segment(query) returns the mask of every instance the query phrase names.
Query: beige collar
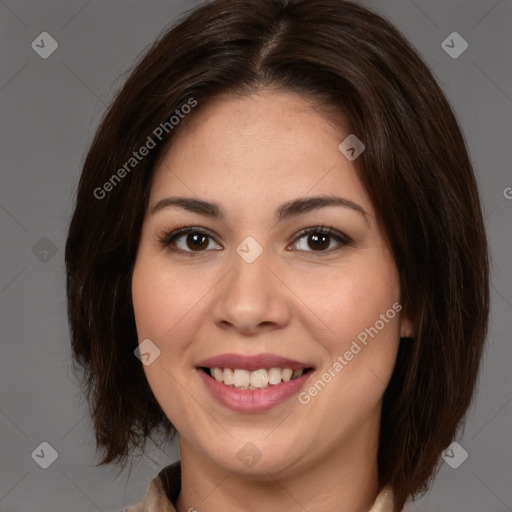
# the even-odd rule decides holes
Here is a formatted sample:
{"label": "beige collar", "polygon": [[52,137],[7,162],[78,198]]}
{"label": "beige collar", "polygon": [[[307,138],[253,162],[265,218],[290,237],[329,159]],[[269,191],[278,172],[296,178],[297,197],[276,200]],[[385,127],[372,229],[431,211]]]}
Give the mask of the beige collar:
{"label": "beige collar", "polygon": [[[126,509],[122,512],[176,512],[175,503],[180,491],[181,483],[181,473],[180,462],[178,461],[164,468],[152,481],[147,491],[144,501],[137,505]],[[391,488],[384,488],[377,497],[372,508],[367,512],[393,512],[393,494]],[[169,496],[168,495],[165,489],[167,489]]]}

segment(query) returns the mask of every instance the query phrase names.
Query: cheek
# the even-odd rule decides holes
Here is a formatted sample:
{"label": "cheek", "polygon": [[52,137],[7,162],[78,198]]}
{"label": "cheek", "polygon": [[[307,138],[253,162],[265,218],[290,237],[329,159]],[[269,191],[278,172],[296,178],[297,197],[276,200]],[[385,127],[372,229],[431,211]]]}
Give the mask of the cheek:
{"label": "cheek", "polygon": [[132,296],[138,340],[150,339],[160,350],[159,356],[149,365],[143,367],[148,382],[155,397],[167,416],[178,430],[186,427],[181,423],[190,416],[190,412],[195,410],[189,394],[181,392],[188,376],[183,373],[186,362],[189,358],[190,340],[194,339],[197,322],[189,320],[200,311],[198,300],[204,293],[201,288],[205,286],[204,279],[196,278],[197,282],[190,282],[191,275],[174,271],[162,260],[153,256],[148,252],[142,251],[137,258],[132,277]]}
{"label": "cheek", "polygon": [[319,281],[319,286],[309,288],[306,302],[322,321],[326,328],[321,330],[312,326],[315,321],[311,315],[310,331],[315,333],[314,340],[325,349],[321,371],[300,397],[301,403],[309,406],[325,419],[322,425],[320,438],[332,439],[332,432],[345,429],[351,432],[358,429],[376,410],[393,372],[399,344],[400,318],[400,293],[398,272],[392,260],[380,260],[374,265],[354,265],[342,272],[338,269],[337,275]]}
{"label": "cheek", "polygon": [[137,259],[132,278],[132,296],[137,328],[139,339],[143,337],[158,340],[159,344],[166,345],[166,340],[190,323],[182,321],[195,313],[196,309],[200,309],[200,298],[206,295],[209,288],[204,272],[201,276],[186,271],[179,272],[165,261],[165,257],[153,257],[149,254],[142,253]]}
{"label": "cheek", "polygon": [[[394,337],[398,331],[399,315],[392,305],[400,300],[399,276],[394,263],[387,253],[380,250],[369,250],[356,258],[352,259],[345,265],[332,268],[332,272],[321,272],[309,279],[298,278],[295,287],[297,295],[301,296],[311,312],[309,316],[312,324],[316,318],[317,332],[322,333],[318,339],[331,354],[337,353],[359,335],[376,323],[381,327],[380,317],[391,309],[390,314],[386,316],[385,328],[381,329],[386,335]],[[318,329],[319,321],[324,328]]]}

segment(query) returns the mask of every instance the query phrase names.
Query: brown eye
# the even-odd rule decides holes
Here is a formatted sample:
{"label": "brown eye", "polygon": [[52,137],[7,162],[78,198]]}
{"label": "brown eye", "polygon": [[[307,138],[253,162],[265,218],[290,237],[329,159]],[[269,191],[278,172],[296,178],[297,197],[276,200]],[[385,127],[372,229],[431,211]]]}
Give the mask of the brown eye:
{"label": "brown eye", "polygon": [[329,235],[321,234],[309,234],[308,237],[308,243],[309,247],[316,251],[327,249],[329,245],[330,239]]}
{"label": "brown eye", "polygon": [[[214,242],[212,235],[198,228],[190,227],[186,227],[174,231],[168,234],[159,240],[161,246],[167,248],[173,252],[178,252],[190,256],[194,253],[198,253],[205,252],[209,248],[210,242]],[[213,249],[223,249],[218,244]]]}
{"label": "brown eye", "polygon": [[309,228],[301,232],[294,247],[300,251],[305,252],[325,253],[329,253],[348,245],[352,242],[350,238],[332,228],[319,227],[317,228]]}
{"label": "brown eye", "polygon": [[199,251],[206,248],[209,242],[208,240],[208,236],[201,233],[197,233],[191,234],[186,235],[186,243],[187,247],[194,251]]}

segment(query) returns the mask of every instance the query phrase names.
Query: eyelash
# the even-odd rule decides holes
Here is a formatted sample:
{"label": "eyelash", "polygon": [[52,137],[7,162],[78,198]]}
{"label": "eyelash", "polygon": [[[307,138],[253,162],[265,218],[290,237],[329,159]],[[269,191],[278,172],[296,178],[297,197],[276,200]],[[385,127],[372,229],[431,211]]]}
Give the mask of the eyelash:
{"label": "eyelash", "polygon": [[[183,254],[189,257],[196,257],[207,250],[199,251],[186,251],[170,246],[181,236],[189,234],[201,234],[209,237],[214,238],[210,232],[204,229],[191,226],[186,226],[170,232],[159,238],[160,247],[167,248],[170,252]],[[323,226],[307,228],[299,232],[295,239],[294,246],[298,240],[309,234],[315,234],[328,235],[340,243],[342,247],[350,245],[352,241],[349,237],[331,227],[327,227]],[[303,252],[311,253],[316,257],[331,254],[332,252],[341,249],[331,249],[323,251],[300,251]]]}

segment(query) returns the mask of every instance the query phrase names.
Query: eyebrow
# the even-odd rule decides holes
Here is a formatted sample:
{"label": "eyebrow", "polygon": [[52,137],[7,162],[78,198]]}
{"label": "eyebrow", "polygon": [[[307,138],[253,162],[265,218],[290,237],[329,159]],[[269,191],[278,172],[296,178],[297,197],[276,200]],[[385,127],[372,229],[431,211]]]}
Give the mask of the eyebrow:
{"label": "eyebrow", "polygon": [[[368,222],[368,213],[358,204],[348,199],[336,196],[324,195],[294,199],[284,203],[277,208],[274,215],[275,221],[279,222],[315,210],[327,207],[335,206],[348,208],[360,214],[364,217],[366,222]],[[151,215],[163,209],[171,207],[179,207],[191,212],[201,214],[215,219],[225,220],[225,214],[223,209],[219,205],[215,203],[193,198],[181,197],[170,197],[159,200],[151,210]]]}

